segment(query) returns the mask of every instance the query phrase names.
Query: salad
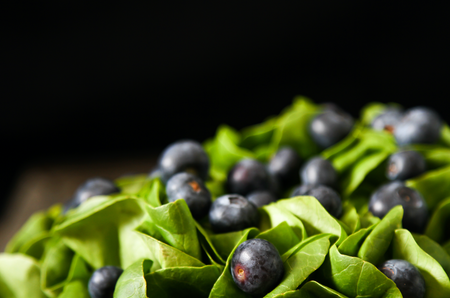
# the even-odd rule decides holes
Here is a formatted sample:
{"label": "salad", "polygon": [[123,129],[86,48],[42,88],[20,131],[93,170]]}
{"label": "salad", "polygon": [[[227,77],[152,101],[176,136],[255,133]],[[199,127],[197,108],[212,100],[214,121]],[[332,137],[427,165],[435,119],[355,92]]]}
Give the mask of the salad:
{"label": "salad", "polygon": [[[333,104],[319,105],[304,97],[296,97],[291,106],[260,124],[238,131],[226,125],[218,127],[216,135],[198,146],[192,141],[181,141],[167,148],[160,158],[159,167],[149,174],[126,176],[110,182],[97,178],[79,187],[72,201],[34,214],[11,240],[0,257],[0,297],[57,297],[61,298],[78,297],[280,297],[450,297],[450,158],[450,129],[433,111],[421,107],[407,111],[395,104],[373,103],[366,105],[357,121]],[[276,260],[272,267],[254,267],[253,257]],[[192,155],[182,169],[177,168],[179,153],[187,150]],[[261,270],[270,272],[261,285],[251,284]],[[239,206],[239,211],[230,212],[227,205]],[[177,145],[191,143],[186,150]]]}

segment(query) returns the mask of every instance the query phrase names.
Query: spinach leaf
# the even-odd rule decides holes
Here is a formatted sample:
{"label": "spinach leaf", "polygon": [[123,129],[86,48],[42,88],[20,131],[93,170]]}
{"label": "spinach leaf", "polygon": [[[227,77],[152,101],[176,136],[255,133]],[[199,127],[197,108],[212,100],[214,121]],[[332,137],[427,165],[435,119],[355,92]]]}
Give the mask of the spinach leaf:
{"label": "spinach leaf", "polygon": [[263,123],[244,128],[242,131],[242,137],[240,143],[241,147],[255,151],[258,146],[269,144],[271,140],[276,127],[277,117],[273,117],[263,122]]}
{"label": "spinach leaf", "polygon": [[344,224],[349,227],[350,231],[349,235],[355,232],[360,229],[361,225],[358,213],[357,213],[356,209],[349,201],[343,203],[343,214],[340,219]]}
{"label": "spinach leaf", "polygon": [[412,234],[414,239],[421,249],[422,249],[437,261],[443,268],[448,275],[450,275],[450,257],[446,250],[437,243],[432,240],[426,236],[422,235]]}
{"label": "spinach leaf", "polygon": [[143,188],[146,183],[150,180],[147,174],[140,174],[138,175],[133,175],[121,177],[115,180],[115,184],[121,189],[121,193],[124,194],[135,195]]}
{"label": "spinach leaf", "polygon": [[155,208],[148,205],[145,208],[151,221],[158,233],[162,238],[164,242],[200,260],[201,258],[201,248],[198,240],[196,224],[187,205],[186,201],[179,199],[174,202]]}
{"label": "spinach leaf", "polygon": [[402,206],[396,206],[389,211],[379,223],[375,226],[373,230],[368,236],[363,243],[358,253],[358,257],[375,265],[379,263],[383,257],[387,250],[394,236],[395,229],[401,228],[401,224],[403,215],[403,210]]}
{"label": "spinach leaf", "polygon": [[141,189],[137,192],[136,196],[142,199],[153,207],[157,207],[161,206],[163,202],[167,200],[165,191],[165,187],[159,178],[152,178],[154,179],[145,180]]}
{"label": "spinach leaf", "polygon": [[260,213],[260,226],[259,228],[263,231],[267,230],[280,224],[285,222],[289,225],[300,240],[307,239],[307,234],[305,228],[301,220],[293,214],[287,210],[281,207],[278,203],[266,205],[259,209]]}
{"label": "spinach leaf", "polygon": [[337,243],[340,244],[347,236],[346,232],[341,226],[324,208],[316,198],[309,196],[301,196],[287,199],[283,199],[274,204],[275,205],[287,210],[300,219],[303,224],[308,235],[314,235],[322,233],[330,233],[339,237]]}
{"label": "spinach leaf", "polygon": [[450,197],[441,202],[434,211],[428,223],[424,234],[428,236],[431,239],[441,244],[448,237],[446,232],[448,229],[449,220],[450,216]]}
{"label": "spinach leaf", "polygon": [[40,268],[36,260],[28,256],[18,253],[11,254],[7,253],[0,253],[0,297],[5,298],[16,298],[20,297],[35,298],[44,298],[46,297],[40,288]]}
{"label": "spinach leaf", "polygon": [[219,277],[221,272],[218,267],[212,265],[208,265],[203,267],[176,267],[158,270],[158,271],[146,274],[145,279],[147,283],[147,295],[150,297],[164,297],[168,298],[175,297],[208,297],[209,294],[214,284]]}
{"label": "spinach leaf", "polygon": [[[225,265],[226,261],[225,261],[228,257],[228,253],[226,253],[222,251],[222,255],[219,253],[213,244],[210,238],[210,236],[204,228],[197,222],[196,221],[196,225],[198,232],[198,237],[202,246],[202,247],[210,260],[213,264],[220,265]],[[229,244],[229,242],[226,243]]]}
{"label": "spinach leaf", "polygon": [[284,262],[285,273],[282,280],[278,286],[264,297],[274,297],[279,294],[292,290],[295,290],[307,277],[321,266],[328,252],[330,244],[329,238],[332,236],[330,235],[327,237],[316,238],[315,241],[311,241],[307,243],[287,258]]}
{"label": "spinach leaf", "polygon": [[210,293],[209,297],[212,298],[224,297],[225,298],[229,297],[238,298],[251,298],[250,295],[240,290],[235,284],[231,275],[230,268],[231,264],[231,260],[234,252],[237,247],[246,240],[254,238],[259,232],[259,230],[252,228],[245,230],[243,235],[236,244],[232,252],[229,254],[226,265],[220,276],[215,283]]}
{"label": "spinach leaf", "polygon": [[359,138],[360,134],[364,131],[363,127],[359,124],[355,123],[354,127],[350,133],[342,140],[336,144],[322,151],[320,154],[323,158],[332,160],[342,152],[348,150],[358,143],[357,141]]}
{"label": "spinach leaf", "polygon": [[138,259],[146,257],[148,254],[147,248],[142,244],[142,240],[134,230],[143,220],[146,215],[143,209],[144,201],[126,196],[119,196],[115,198],[97,196],[88,200],[81,205],[72,213],[68,214],[67,218],[61,223],[53,228],[55,234],[61,236],[65,244],[82,257],[95,269],[108,265],[127,267]]}
{"label": "spinach leaf", "polygon": [[325,279],[329,282],[329,286],[341,293],[349,297],[371,297],[375,298],[380,297],[403,297],[393,281],[388,278],[372,264],[356,257],[352,257],[340,254],[335,244],[330,249],[329,254],[326,258],[322,267],[321,271]]}
{"label": "spinach leaf", "polygon": [[361,246],[367,237],[372,231],[376,226],[378,224],[375,224],[371,226],[370,227],[361,229],[346,238],[338,247],[339,252],[346,255],[353,256],[357,256]]}
{"label": "spinach leaf", "polygon": [[363,107],[360,113],[360,117],[363,125],[370,126],[373,119],[386,110],[388,106],[385,104],[378,102],[372,102]]}
{"label": "spinach leaf", "polygon": [[441,129],[441,134],[440,143],[441,143],[445,146],[450,147],[450,128],[448,124],[444,124],[442,130]]}
{"label": "spinach leaf", "polygon": [[427,204],[429,209],[434,209],[441,201],[449,196],[450,192],[450,183],[447,182],[450,181],[450,166],[442,168],[432,171],[430,171],[418,177],[411,179],[406,182],[406,185],[415,189],[420,192],[423,196]]}
{"label": "spinach leaf", "polygon": [[299,297],[324,298],[346,298],[348,297],[328,287],[321,284],[316,281],[310,281],[308,282],[302,286],[299,291],[302,296],[296,296]]}
{"label": "spinach leaf", "polygon": [[62,292],[58,297],[59,298],[91,298],[91,297],[88,291],[87,283],[80,280],[76,280],[67,284]]}
{"label": "spinach leaf", "polygon": [[418,246],[410,232],[407,230],[399,229],[395,231],[395,235],[393,241],[393,257],[396,259],[402,259],[408,261],[419,269],[426,283],[426,298],[443,297],[450,297],[450,283],[449,278],[443,268],[437,261]]}
{"label": "spinach leaf", "polygon": [[145,279],[144,275],[150,272],[150,268],[152,267],[152,261],[147,259],[141,259],[126,268],[119,278],[116,284],[115,288],[114,297],[128,297],[143,298],[147,298],[147,283]]}
{"label": "spinach leaf", "polygon": [[295,233],[291,227],[285,222],[283,222],[271,229],[266,231],[259,234],[256,238],[264,239],[268,241],[274,245],[277,249],[280,255],[282,255],[286,252],[291,248],[301,242],[301,240]]}
{"label": "spinach leaf", "polygon": [[421,144],[417,144],[412,147],[424,156],[426,162],[427,170],[434,170],[438,168],[443,167],[450,165],[450,149],[437,145]]}
{"label": "spinach leaf", "polygon": [[238,231],[218,234],[209,234],[209,238],[212,244],[215,248],[223,260],[227,260],[230,254],[242,238],[247,232],[247,230]]}
{"label": "spinach leaf", "polygon": [[31,239],[24,244],[19,250],[20,253],[31,256],[40,261],[44,253],[46,246],[46,245],[51,238],[51,234],[48,232],[42,232]]}

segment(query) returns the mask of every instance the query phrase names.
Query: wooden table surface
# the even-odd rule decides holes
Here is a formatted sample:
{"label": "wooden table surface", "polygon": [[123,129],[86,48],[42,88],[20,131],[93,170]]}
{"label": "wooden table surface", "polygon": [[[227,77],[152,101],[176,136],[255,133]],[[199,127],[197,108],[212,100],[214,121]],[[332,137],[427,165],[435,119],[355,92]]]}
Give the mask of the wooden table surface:
{"label": "wooden table surface", "polygon": [[63,203],[70,199],[78,186],[86,180],[93,177],[102,177],[110,179],[114,179],[126,174],[131,174],[148,173],[154,166],[156,162],[156,155],[152,155],[147,158],[128,158],[109,160],[85,160],[65,162],[49,162],[31,165],[23,170],[16,182],[4,214],[0,219],[0,251],[4,251],[5,246],[9,240],[20,228],[33,213],[40,210],[44,210],[56,203]]}

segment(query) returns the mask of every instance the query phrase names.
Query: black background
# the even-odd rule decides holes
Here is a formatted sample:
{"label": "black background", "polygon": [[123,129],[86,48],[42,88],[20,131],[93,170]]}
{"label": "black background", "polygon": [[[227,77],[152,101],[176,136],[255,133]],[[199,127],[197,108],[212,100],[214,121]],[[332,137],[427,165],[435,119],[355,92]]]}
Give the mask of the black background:
{"label": "black background", "polygon": [[18,4],[5,10],[2,19],[4,57],[1,118],[0,129],[4,159],[1,177],[1,199],[5,198],[21,169],[35,161],[132,156],[144,156],[158,152],[168,144],[181,138],[190,138],[200,141],[213,136],[218,125],[224,122],[238,129],[262,121],[268,116],[277,114],[290,103],[295,95],[303,94],[318,102],[335,102],[355,116],[365,104],[372,101],[397,102],[407,107],[425,105],[436,109],[446,121],[450,120],[447,107],[449,70],[448,15],[442,2],[416,4],[405,1],[244,1],[240,3],[211,1],[206,3],[188,1],[139,4],[128,3],[100,5],[78,1],[43,1],[30,4]]}

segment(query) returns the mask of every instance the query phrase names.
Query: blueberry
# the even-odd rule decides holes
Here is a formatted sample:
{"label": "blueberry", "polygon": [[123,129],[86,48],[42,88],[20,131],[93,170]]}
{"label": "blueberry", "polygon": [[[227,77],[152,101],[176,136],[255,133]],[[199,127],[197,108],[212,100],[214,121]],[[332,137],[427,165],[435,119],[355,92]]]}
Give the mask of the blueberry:
{"label": "blueberry", "polygon": [[297,152],[293,149],[289,147],[286,147],[279,149],[269,162],[268,167],[269,172],[274,176],[282,187],[287,188],[299,182],[298,172],[300,168],[301,164],[301,160]]}
{"label": "blueberry", "polygon": [[409,151],[401,151],[391,155],[388,161],[387,172],[386,174],[388,179],[393,180],[406,180],[412,178],[421,174],[425,172],[426,168],[426,163],[424,157],[420,153],[416,151],[411,150]]}
{"label": "blueberry", "polygon": [[250,193],[254,191],[261,190],[272,190],[274,187],[274,179],[273,179],[264,165],[258,161],[254,159],[244,159],[235,164],[233,168],[229,171],[227,179],[227,188],[230,193],[236,193],[245,196]]}
{"label": "blueberry", "polygon": [[238,194],[228,194],[218,198],[213,202],[209,212],[209,221],[214,232],[218,233],[222,233],[242,230],[250,227],[254,227],[258,224],[259,216],[257,208],[254,204]]}
{"label": "blueberry", "polygon": [[208,214],[211,204],[211,195],[209,191],[203,183],[200,178],[196,176],[189,173],[178,173],[170,178],[167,183],[166,187],[166,191],[168,198],[169,202],[173,202],[179,199],[184,199],[186,202],[194,218],[198,219]]}
{"label": "blueberry", "polygon": [[442,124],[441,120],[437,113],[430,109],[423,107],[417,107],[407,111],[399,124],[395,127],[394,134],[396,141],[400,146],[404,145],[420,143],[430,144],[435,143],[439,140]]}
{"label": "blueberry", "polygon": [[419,270],[413,265],[407,261],[398,259],[393,259],[386,261],[377,268],[386,275],[390,279],[394,281],[401,293],[403,297],[417,298],[421,298],[425,297],[426,287],[424,279],[421,274]]}
{"label": "blueberry", "polygon": [[92,178],[88,180],[79,186],[70,202],[65,206],[65,212],[72,208],[76,208],[82,203],[91,197],[101,195],[107,195],[115,193],[119,193],[121,190],[115,185],[113,181],[104,178],[96,177],[97,178]]}
{"label": "blueberry", "polygon": [[[341,197],[334,190],[327,186],[323,185],[304,185],[298,188],[298,192],[304,192],[298,195],[305,196],[311,196],[316,198],[328,212],[335,217],[339,217],[342,212],[342,204]],[[299,189],[302,188],[304,189]]]}
{"label": "blueberry", "polygon": [[339,142],[349,134],[353,127],[354,122],[352,117],[348,114],[344,112],[339,109],[326,109],[324,112],[314,117],[309,126],[309,130],[310,134],[314,141],[316,143],[323,148],[327,148]]}
{"label": "blueberry", "polygon": [[263,207],[261,206],[267,205],[273,202],[276,202],[276,198],[271,192],[267,191],[256,191],[247,195],[247,199],[258,207]]}
{"label": "blueberry", "polygon": [[328,186],[333,187],[337,184],[337,175],[336,171],[331,163],[331,162],[320,157],[315,157],[310,160],[304,165],[300,171],[300,176],[303,184],[310,184],[319,185],[319,184]]}
{"label": "blueberry", "polygon": [[232,277],[236,285],[243,291],[249,294],[257,297],[261,297],[265,295],[275,288],[280,282],[284,274],[284,268],[282,260],[278,251],[269,241],[261,239],[250,239],[240,244],[236,249],[231,260],[231,271]]}
{"label": "blueberry", "polygon": [[382,218],[394,207],[402,204],[404,211],[402,223],[403,227],[413,232],[421,233],[426,225],[428,217],[428,212],[426,203],[420,194],[415,190],[406,186],[401,182],[396,181],[383,185],[372,194],[369,203],[369,211],[371,211],[373,215]]}
{"label": "blueberry", "polygon": [[196,175],[204,181],[208,178],[209,168],[209,157],[203,149],[200,143],[190,140],[182,140],[184,141],[179,141],[172,144],[165,149],[160,158],[158,163],[159,173],[162,181],[165,183],[174,175],[180,172],[188,172]]}
{"label": "blueberry", "polygon": [[393,133],[393,132],[395,128],[400,122],[403,115],[403,113],[400,108],[390,107],[374,118],[371,123],[371,127],[376,130],[382,131],[383,130]]}
{"label": "blueberry", "polygon": [[303,196],[305,196],[307,192],[316,186],[317,185],[311,184],[304,184],[295,188],[292,192],[290,197]]}
{"label": "blueberry", "polygon": [[112,298],[114,291],[116,283],[123,271],[121,268],[113,266],[105,266],[96,270],[92,275],[89,281],[88,288],[91,298]]}

